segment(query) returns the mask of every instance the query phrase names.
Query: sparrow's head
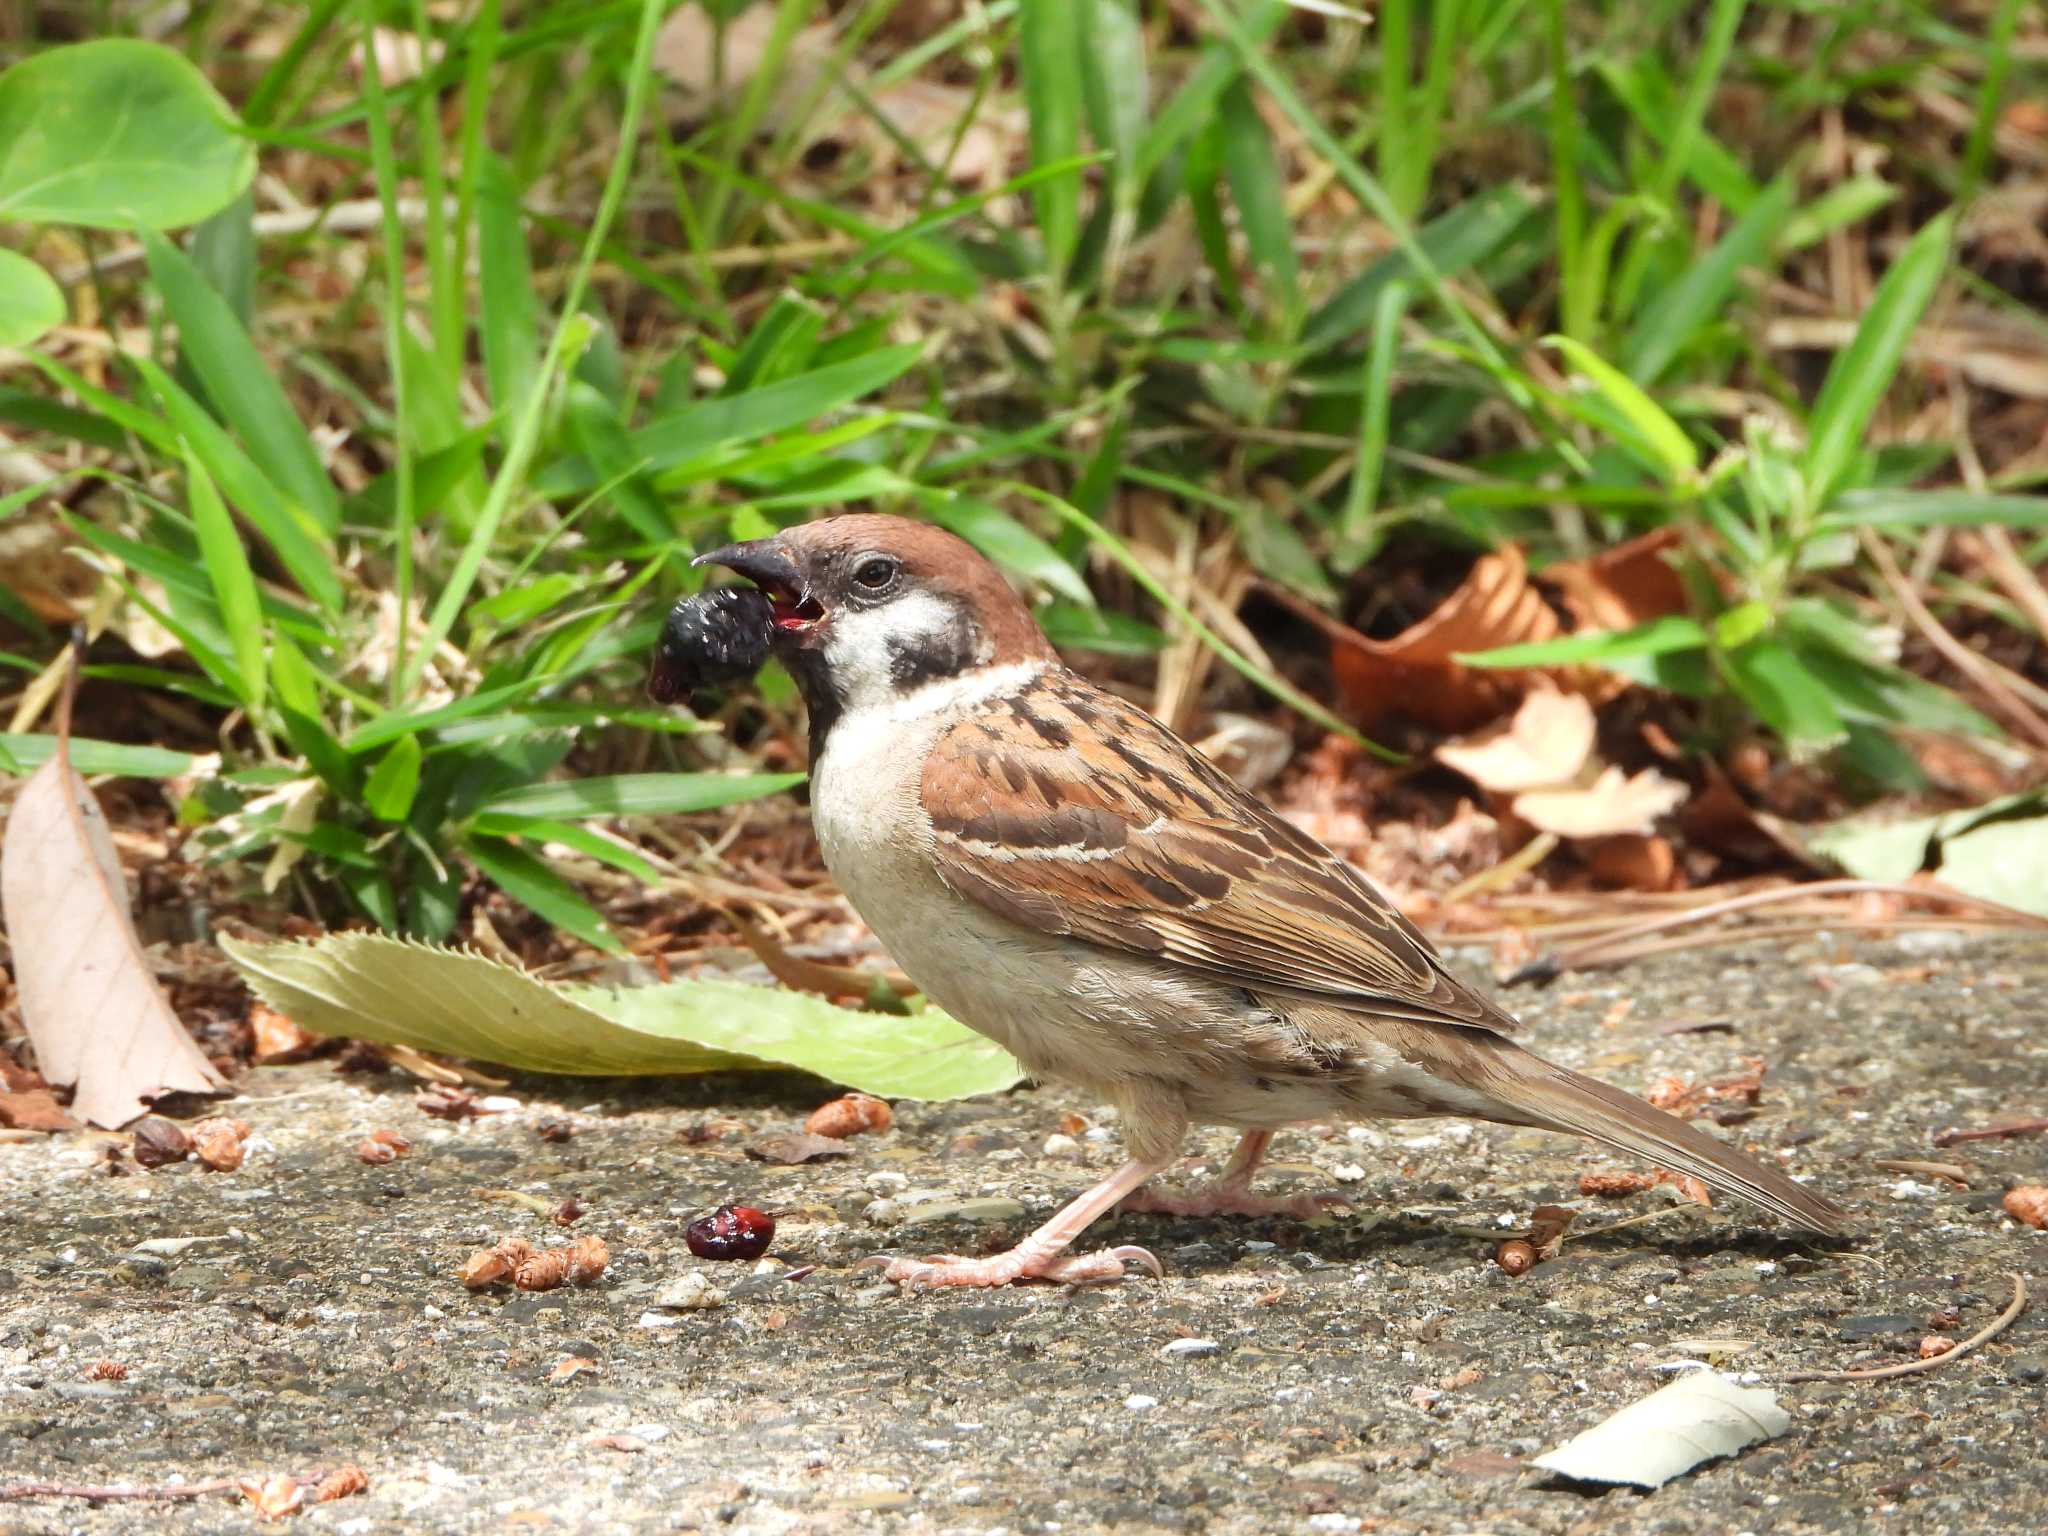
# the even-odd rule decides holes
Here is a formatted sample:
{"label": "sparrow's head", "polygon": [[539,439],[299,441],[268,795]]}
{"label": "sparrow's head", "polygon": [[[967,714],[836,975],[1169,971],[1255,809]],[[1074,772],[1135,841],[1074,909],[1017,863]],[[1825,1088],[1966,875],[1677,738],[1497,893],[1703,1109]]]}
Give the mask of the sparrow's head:
{"label": "sparrow's head", "polygon": [[819,715],[888,704],[930,683],[986,666],[1050,659],[1054,653],[1024,603],[990,562],[957,536],[934,526],[882,514],[850,514],[796,527],[767,539],[726,546],[699,557],[695,563],[723,565],[755,583],[772,600],[773,649],[802,685],[817,727]]}

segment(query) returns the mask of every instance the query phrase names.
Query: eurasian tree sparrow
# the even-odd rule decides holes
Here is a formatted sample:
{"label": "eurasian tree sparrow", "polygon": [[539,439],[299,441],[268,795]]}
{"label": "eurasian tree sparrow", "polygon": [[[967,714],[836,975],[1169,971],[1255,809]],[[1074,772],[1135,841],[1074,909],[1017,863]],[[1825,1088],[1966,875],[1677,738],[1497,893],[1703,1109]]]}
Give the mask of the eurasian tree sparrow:
{"label": "eurasian tree sparrow", "polygon": [[[1357,870],[1253,798],[1157,720],[1064,667],[1024,604],[988,561],[950,533],[891,515],[838,516],[702,556],[753,581],[771,600],[772,649],[796,678],[810,714],[813,819],[828,870],[906,974],[950,1014],[1007,1047],[1033,1075],[1080,1084],[1120,1108],[1129,1160],[1003,1255],[889,1261],[887,1278],[914,1287],[1112,1279],[1152,1255],[1130,1246],[1075,1257],[1068,1244],[1113,1206],[1185,1213],[1312,1213],[1315,1200],[1261,1200],[1249,1184],[1275,1128],[1316,1119],[1456,1116],[1575,1134],[1730,1187],[1772,1212],[1819,1233],[1836,1231],[1843,1212],[1782,1173],[1618,1089],[1538,1058],[1504,1036],[1512,1017],[1452,976],[1429,943]],[[1227,1170],[1209,1189],[1181,1197],[1149,1191],[1195,1123],[1227,1124],[1244,1132]]]}

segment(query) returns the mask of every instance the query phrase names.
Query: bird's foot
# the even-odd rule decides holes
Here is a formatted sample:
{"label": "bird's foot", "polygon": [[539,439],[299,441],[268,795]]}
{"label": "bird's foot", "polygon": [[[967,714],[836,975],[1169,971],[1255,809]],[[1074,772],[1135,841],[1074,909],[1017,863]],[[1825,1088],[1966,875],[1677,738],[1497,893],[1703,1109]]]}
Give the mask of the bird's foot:
{"label": "bird's foot", "polygon": [[1332,1209],[1351,1210],[1351,1202],[1338,1194],[1306,1194],[1289,1197],[1267,1197],[1256,1195],[1244,1186],[1218,1183],[1181,1194],[1142,1186],[1119,1205],[1119,1214],[1155,1214],[1186,1217],[1236,1216],[1253,1218],[1280,1217],[1310,1221]]}
{"label": "bird's foot", "polygon": [[883,1267],[884,1278],[910,1292],[954,1286],[996,1287],[1029,1280],[1078,1285],[1098,1285],[1124,1279],[1128,1265],[1138,1265],[1159,1279],[1164,1271],[1156,1258],[1142,1247],[1124,1246],[1083,1255],[1029,1251],[1027,1244],[1008,1252],[982,1259],[947,1254],[920,1259],[880,1256],[863,1261],[859,1267]]}

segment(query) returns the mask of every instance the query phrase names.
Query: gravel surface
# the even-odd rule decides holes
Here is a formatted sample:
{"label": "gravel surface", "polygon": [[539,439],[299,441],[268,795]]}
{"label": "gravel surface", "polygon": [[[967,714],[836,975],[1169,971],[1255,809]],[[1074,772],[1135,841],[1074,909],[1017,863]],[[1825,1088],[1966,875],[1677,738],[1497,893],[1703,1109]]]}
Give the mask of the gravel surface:
{"label": "gravel surface", "polygon": [[[1836,937],[1787,950],[1694,954],[1509,995],[1537,1049],[1638,1090],[1670,1073],[1713,1079],[1760,1055],[1769,1069],[1753,1116],[1720,1131],[1776,1156],[1855,1213],[1853,1240],[1832,1247],[1797,1240],[1731,1201],[1603,1234],[1586,1230],[1673,1204],[1662,1188],[1614,1202],[1579,1198],[1577,1174],[1612,1161],[1564,1140],[1454,1122],[1304,1129],[1278,1141],[1273,1188],[1341,1189],[1357,1212],[1312,1224],[1122,1217],[1090,1236],[1152,1247],[1168,1274],[1080,1294],[1044,1287],[901,1298],[854,1262],[876,1251],[981,1251],[1015,1237],[1119,1156],[1105,1109],[1056,1086],[955,1105],[900,1105],[893,1132],[844,1142],[845,1158],[781,1168],[745,1156],[757,1137],[792,1130],[831,1090],[805,1077],[724,1077],[657,1085],[520,1079],[513,1108],[459,1124],[426,1117],[407,1081],[340,1076],[328,1061],[256,1071],[231,1109],[255,1128],[239,1172],[105,1170],[105,1136],[0,1142],[0,1482],[160,1483],[363,1467],[370,1490],[293,1517],[303,1528],[341,1531],[1582,1532],[2007,1532],[2048,1529],[2048,1310],[2038,1307],[1978,1353],[1924,1376],[1781,1386],[1791,1432],[1650,1493],[1562,1484],[1526,1462],[1670,1378],[1659,1367],[1703,1355],[1769,1382],[1786,1371],[1911,1359],[1938,1323],[1967,1336],[2004,1308],[2015,1271],[2048,1278],[2048,1238],[2000,1214],[2008,1186],[2045,1180],[2048,1137],[1932,1147],[1935,1131],[2048,1111],[2048,950],[1930,932],[1900,944]],[[0,1533],[269,1530],[248,1505],[218,1493],[182,1504],[0,1501]],[[548,1244],[588,1232],[609,1245],[610,1267],[590,1289],[467,1293],[455,1273],[468,1254],[510,1235]],[[767,1260],[716,1265],[688,1255],[683,1222],[728,1199],[774,1209],[781,1227]],[[1561,1255],[1517,1279],[1489,1262],[1496,1243],[1553,1200],[1587,1208]],[[378,1127],[411,1138],[408,1156],[372,1167],[355,1150]],[[1878,1165],[1881,1158],[1960,1164],[1969,1185]],[[545,1213],[572,1196],[589,1209],[566,1231]],[[1191,1145],[1213,1167],[1231,1138],[1213,1131]],[[100,1360],[127,1368],[122,1380],[87,1378]]]}

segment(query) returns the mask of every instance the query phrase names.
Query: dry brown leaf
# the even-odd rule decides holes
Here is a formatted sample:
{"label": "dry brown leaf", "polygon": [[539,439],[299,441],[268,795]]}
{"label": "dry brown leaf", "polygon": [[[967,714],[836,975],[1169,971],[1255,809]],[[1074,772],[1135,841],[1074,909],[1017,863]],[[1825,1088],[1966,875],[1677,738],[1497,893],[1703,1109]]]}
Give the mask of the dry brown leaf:
{"label": "dry brown leaf", "polygon": [[351,1463],[335,1469],[319,1481],[313,1492],[313,1500],[317,1503],[330,1502],[365,1492],[369,1486],[369,1478],[361,1468]]}
{"label": "dry brown leaf", "polygon": [[10,935],[21,1013],[43,1074],[51,1083],[76,1085],[72,1110],[78,1119],[107,1128],[122,1126],[144,1113],[151,1098],[170,1091],[214,1093],[225,1081],[194,1044],[159,987],[132,925],[127,888],[103,814],[89,788],[69,764],[70,687],[59,709],[57,750],[21,787],[0,843],[0,911]]}
{"label": "dry brown leaf", "polygon": [[1687,787],[1648,768],[1630,778],[1620,768],[1610,765],[1588,786],[1526,792],[1515,797],[1512,807],[1516,815],[1538,829],[1571,838],[1587,838],[1629,833],[1648,835],[1657,820],[1685,802]]}
{"label": "dry brown leaf", "polygon": [[0,1092],[0,1126],[22,1130],[56,1132],[78,1129],[78,1124],[62,1108],[48,1089],[27,1089],[17,1092]]}
{"label": "dry brown leaf", "polygon": [[1561,623],[1530,582],[1525,556],[1512,544],[1477,561],[1461,585],[1430,614],[1390,640],[1373,640],[1311,608],[1298,609],[1325,630],[1331,641],[1332,672],[1347,711],[1368,731],[1389,715],[1402,715],[1443,731],[1469,730],[1494,719],[1541,678],[1600,699],[1624,685],[1611,675],[1590,668],[1497,670],[1467,667],[1454,659],[1456,655],[1557,638]]}
{"label": "dry brown leaf", "polygon": [[2003,1198],[2002,1205],[2007,1214],[2037,1230],[2048,1230],[2048,1186],[2022,1185],[2009,1190]]}
{"label": "dry brown leaf", "polygon": [[1560,562],[1545,568],[1538,578],[1557,587],[1565,607],[1577,621],[1578,631],[1624,631],[1661,617],[1684,613],[1687,605],[1684,584],[1668,556],[1681,542],[1677,527],[1665,527],[1628,541],[1583,561]]}
{"label": "dry brown leaf", "polygon": [[226,1118],[209,1118],[191,1125],[188,1133],[192,1154],[206,1167],[217,1172],[231,1172],[239,1169],[245,1158],[245,1143],[252,1130],[246,1121]]}
{"label": "dry brown leaf", "polygon": [[1595,736],[1595,719],[1591,705],[1582,697],[1543,686],[1531,692],[1508,723],[1462,741],[1446,742],[1435,750],[1438,759],[1486,789],[1506,793],[1567,784],[1575,778],[1592,753]]}

